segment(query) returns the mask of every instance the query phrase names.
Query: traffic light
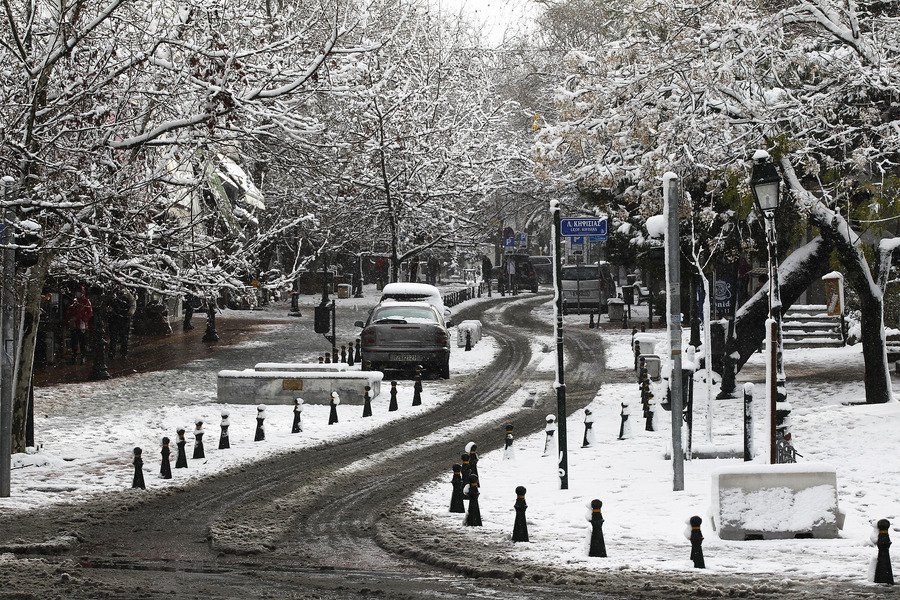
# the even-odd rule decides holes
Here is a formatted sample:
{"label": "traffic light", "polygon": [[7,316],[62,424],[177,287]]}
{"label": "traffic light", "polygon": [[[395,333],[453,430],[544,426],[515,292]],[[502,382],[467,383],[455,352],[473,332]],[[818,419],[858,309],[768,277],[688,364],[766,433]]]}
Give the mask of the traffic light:
{"label": "traffic light", "polygon": [[331,326],[331,316],[332,306],[329,304],[322,304],[314,307],[314,332],[320,334],[326,334],[330,332]]}

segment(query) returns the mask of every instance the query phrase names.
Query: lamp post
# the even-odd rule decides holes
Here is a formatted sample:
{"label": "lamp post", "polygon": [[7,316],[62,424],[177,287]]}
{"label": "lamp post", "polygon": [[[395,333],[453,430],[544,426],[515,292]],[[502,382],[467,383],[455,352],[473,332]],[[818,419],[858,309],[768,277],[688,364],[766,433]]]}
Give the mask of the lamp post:
{"label": "lamp post", "polygon": [[[775,213],[779,206],[781,178],[768,153],[763,150],[757,150],[753,157],[753,164],[750,182],[756,208],[764,216],[768,251],[769,287],[769,317],[775,324],[769,335],[774,347],[769,349],[769,367],[767,371],[767,386],[769,390],[770,441],[769,449],[771,465],[780,462],[778,453],[777,416],[780,411],[785,419],[788,411],[783,355],[782,320],[782,308],[778,276],[777,239],[775,223]],[[783,433],[784,442],[789,443],[789,434]]]}

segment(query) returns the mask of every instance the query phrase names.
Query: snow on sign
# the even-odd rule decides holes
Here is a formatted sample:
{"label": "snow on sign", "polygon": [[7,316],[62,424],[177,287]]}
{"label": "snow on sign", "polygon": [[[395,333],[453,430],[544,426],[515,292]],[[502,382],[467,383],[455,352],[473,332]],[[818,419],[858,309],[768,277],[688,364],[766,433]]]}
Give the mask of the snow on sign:
{"label": "snow on sign", "polygon": [[579,236],[588,235],[599,241],[606,240],[608,233],[607,227],[608,223],[607,218],[567,218],[561,219],[561,235],[566,236]]}

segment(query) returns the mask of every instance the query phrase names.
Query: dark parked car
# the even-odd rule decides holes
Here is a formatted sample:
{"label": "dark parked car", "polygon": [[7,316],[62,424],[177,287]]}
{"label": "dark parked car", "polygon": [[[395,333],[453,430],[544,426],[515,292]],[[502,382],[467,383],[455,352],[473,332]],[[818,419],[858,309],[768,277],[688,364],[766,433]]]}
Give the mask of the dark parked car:
{"label": "dark parked car", "polygon": [[[494,276],[497,280],[498,284],[498,291],[512,291],[512,286],[514,286],[519,290],[529,290],[533,292],[538,292],[538,277],[528,255],[522,254],[507,254],[504,258],[501,266],[494,269]],[[513,263],[514,274],[510,274],[510,263]]]}
{"label": "dark parked car", "polygon": [[540,283],[544,284],[548,284],[552,283],[553,271],[552,257],[548,256],[530,256],[529,261],[531,262]]}
{"label": "dark parked car", "polygon": [[368,362],[373,370],[400,369],[413,369],[417,364],[435,372],[445,379],[449,379],[449,363],[450,349],[449,336],[443,316],[433,305],[423,302],[399,302],[387,300],[373,308],[367,323],[357,322],[357,327],[364,327],[361,336],[361,350],[364,363]]}

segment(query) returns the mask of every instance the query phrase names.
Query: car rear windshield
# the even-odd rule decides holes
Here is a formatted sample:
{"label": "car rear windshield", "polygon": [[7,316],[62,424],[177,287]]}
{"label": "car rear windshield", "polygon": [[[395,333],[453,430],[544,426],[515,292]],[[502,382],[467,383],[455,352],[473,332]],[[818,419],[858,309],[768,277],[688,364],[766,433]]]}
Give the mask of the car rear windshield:
{"label": "car rear windshield", "polygon": [[433,300],[433,296],[420,294],[397,292],[382,295],[382,300],[387,299],[410,302],[429,301]]}
{"label": "car rear windshield", "polygon": [[562,268],[562,279],[569,280],[597,280],[600,276],[600,272],[597,266],[567,266]]}
{"label": "car rear windshield", "polygon": [[434,313],[430,308],[410,306],[387,306],[376,309],[372,317],[372,323],[420,323],[434,324],[438,323],[438,319]]}

